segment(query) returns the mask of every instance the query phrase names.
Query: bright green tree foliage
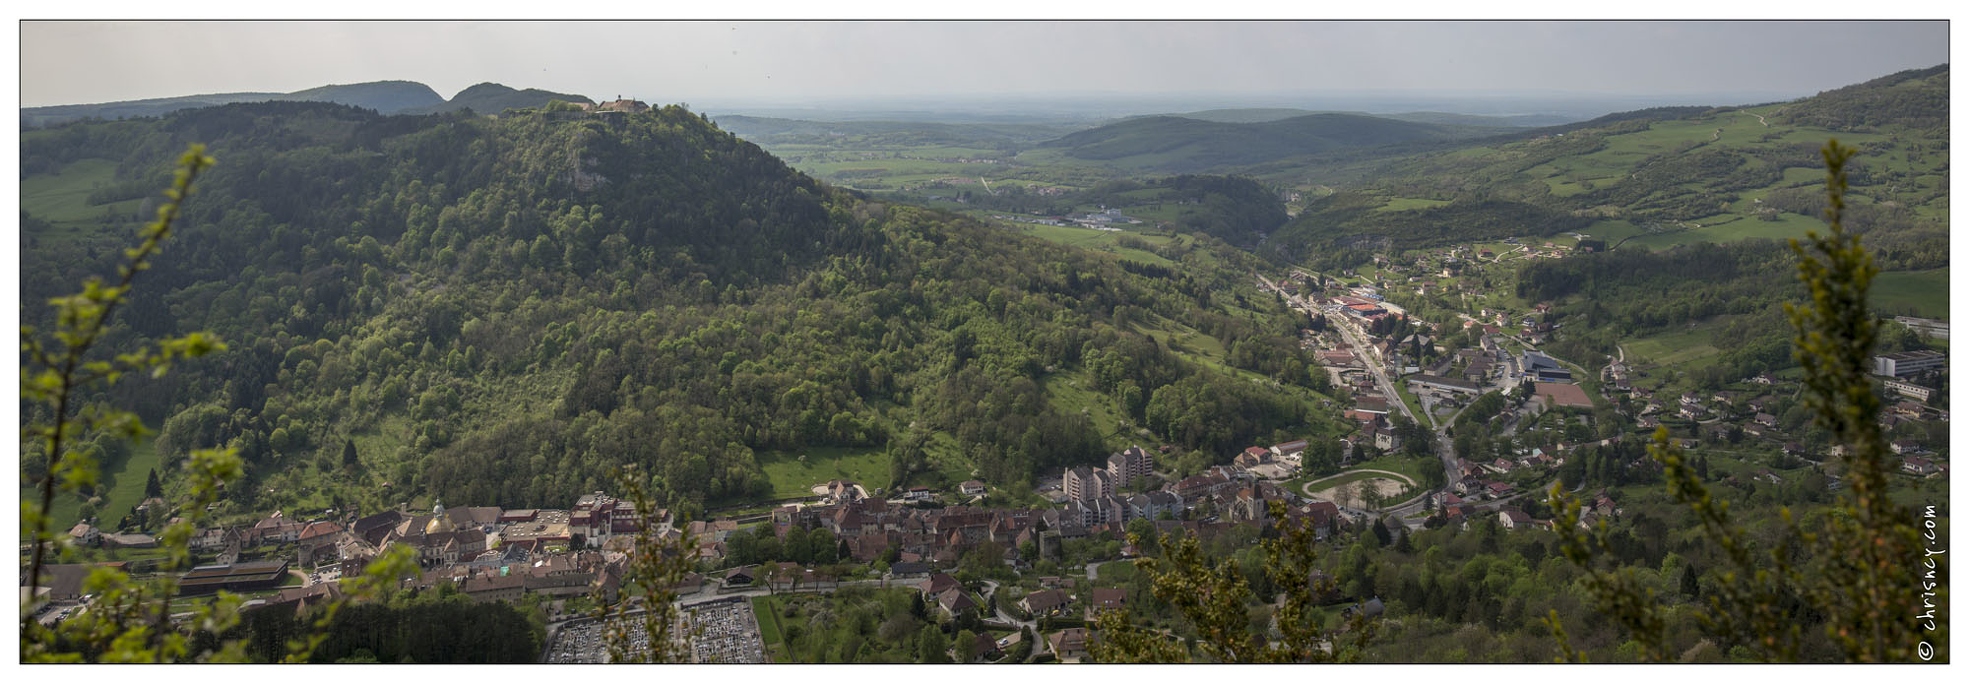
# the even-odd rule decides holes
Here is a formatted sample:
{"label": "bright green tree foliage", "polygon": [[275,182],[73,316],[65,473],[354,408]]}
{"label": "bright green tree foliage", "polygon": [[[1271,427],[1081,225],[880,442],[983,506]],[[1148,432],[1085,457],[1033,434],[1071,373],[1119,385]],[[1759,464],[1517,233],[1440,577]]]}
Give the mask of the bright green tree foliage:
{"label": "bright green tree foliage", "polygon": [[[1921,560],[1914,512],[1889,499],[1887,477],[1894,463],[1877,421],[1881,405],[1866,374],[1877,338],[1877,324],[1866,305],[1867,288],[1878,270],[1857,235],[1844,227],[1845,169],[1855,151],[1834,141],[1822,150],[1827,169],[1828,230],[1791,243],[1811,300],[1802,305],[1784,305],[1794,329],[1794,357],[1804,369],[1804,401],[1818,425],[1828,430],[1845,449],[1846,490],[1829,514],[1800,521],[1786,508],[1775,538],[1753,536],[1731,517],[1728,502],[1712,497],[1690,459],[1670,444],[1666,429],[1658,430],[1649,453],[1662,464],[1670,495],[1694,511],[1708,540],[1720,547],[1729,564],[1705,593],[1711,609],[1699,615],[1703,628],[1727,645],[1742,646],[1763,661],[1796,662],[1812,645],[1828,643],[1850,662],[1910,662],[1918,656],[1920,587],[1909,567]],[[1665,660],[1666,622],[1654,589],[1640,582],[1631,568],[1601,568],[1611,550],[1604,519],[1597,529],[1583,533],[1577,529],[1580,501],[1556,487],[1550,496],[1567,558],[1591,571],[1584,579],[1604,612],[1628,629],[1648,660]],[[1554,615],[1549,619],[1566,652],[1577,659]]]}

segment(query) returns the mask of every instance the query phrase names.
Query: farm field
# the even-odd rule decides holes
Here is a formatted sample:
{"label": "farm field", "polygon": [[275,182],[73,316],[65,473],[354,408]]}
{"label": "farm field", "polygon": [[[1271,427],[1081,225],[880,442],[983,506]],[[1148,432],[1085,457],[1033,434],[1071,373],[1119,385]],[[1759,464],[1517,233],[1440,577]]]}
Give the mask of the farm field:
{"label": "farm field", "polygon": [[1155,245],[1162,245],[1180,239],[1164,235],[1144,234],[1127,231],[1104,231],[1074,226],[1057,226],[1040,224],[1012,223],[1013,227],[1034,236],[1060,243],[1096,251],[1110,252],[1131,260],[1164,266],[1174,266],[1175,263],[1154,253],[1135,248],[1119,246],[1119,240],[1124,237],[1134,238]]}
{"label": "farm field", "polygon": [[1719,352],[1711,343],[1711,333],[1707,327],[1697,329],[1658,334],[1653,336],[1628,340],[1622,343],[1628,353],[1630,363],[1638,358],[1666,366],[1703,366],[1707,363],[1692,363],[1713,357]]}
{"label": "farm field", "polygon": [[1787,212],[1774,221],[1765,221],[1734,215],[1719,223],[1712,223],[1714,218],[1697,220],[1703,227],[1638,236],[1624,242],[1622,248],[1639,247],[1658,250],[1674,246],[1703,242],[1724,243],[1753,239],[1784,240],[1804,236],[1809,231],[1823,229],[1823,221]]}
{"label": "farm field", "polygon": [[56,174],[37,174],[22,180],[20,186],[21,209],[60,228],[75,230],[90,228],[104,224],[111,217],[129,217],[137,211],[144,200],[136,199],[101,205],[90,205],[87,200],[90,193],[113,182],[117,162],[101,159],[83,159],[70,164]]}
{"label": "farm field", "polygon": [[1941,268],[1924,271],[1901,271],[1880,273],[1875,279],[1870,293],[1873,304],[1894,311],[1910,309],[1919,317],[1949,319],[1949,268]]}

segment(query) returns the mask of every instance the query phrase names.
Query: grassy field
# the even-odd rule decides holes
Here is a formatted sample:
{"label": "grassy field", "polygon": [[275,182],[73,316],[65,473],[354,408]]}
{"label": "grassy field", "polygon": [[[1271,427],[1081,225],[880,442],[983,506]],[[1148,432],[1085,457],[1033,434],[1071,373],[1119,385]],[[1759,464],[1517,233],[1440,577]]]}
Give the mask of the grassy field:
{"label": "grassy field", "polygon": [[1822,229],[1824,224],[1819,220],[1795,214],[1779,214],[1776,221],[1766,221],[1743,217],[1731,216],[1719,223],[1711,223],[1711,218],[1697,221],[1703,227],[1638,236],[1624,243],[1622,248],[1641,247],[1657,250],[1673,246],[1703,242],[1724,243],[1756,238],[1778,240],[1804,236],[1807,231]]}
{"label": "grassy field", "polygon": [[1126,436],[1113,432],[1123,417],[1113,403],[1093,389],[1092,380],[1083,371],[1069,374],[1049,374],[1040,381],[1050,400],[1059,411],[1066,414],[1084,413],[1097,430],[1112,442]]}
{"label": "grassy field", "polygon": [[98,188],[113,182],[116,162],[99,159],[85,159],[74,162],[56,174],[39,174],[23,179],[20,185],[20,200],[22,209],[67,231],[89,229],[106,224],[111,217],[129,217],[137,211],[143,200],[137,199],[102,205],[90,205],[87,200],[89,194]]}
{"label": "grassy field", "polygon": [[1873,304],[1895,310],[1911,308],[1921,317],[1947,319],[1949,315],[1949,269],[1945,267],[1926,271],[1901,271],[1880,273],[1876,278],[1870,293]]}
{"label": "grassy field", "polygon": [[1132,562],[1108,562],[1100,565],[1097,569],[1097,578],[1096,583],[1103,586],[1114,586],[1126,584],[1132,580],[1136,569]]}
{"label": "grassy field", "polygon": [[[149,472],[160,465],[158,455],[151,440],[146,439],[132,445],[129,455],[119,462],[100,464],[103,500],[97,507],[99,518],[112,525],[141,501]],[[58,492],[51,507],[51,527],[65,531],[79,521],[79,510],[84,501],[72,495],[65,495]],[[22,482],[21,501],[39,500],[39,492],[28,483]]]}
{"label": "grassy field", "polygon": [[947,485],[953,488],[959,483],[976,477],[974,464],[962,451],[954,437],[941,431],[933,434],[926,449],[933,472],[928,474],[917,474],[912,481],[913,484],[925,484],[925,478],[940,479]]}
{"label": "grassy field", "polygon": [[1091,250],[1109,252],[1130,260],[1172,267],[1175,263],[1156,254],[1138,249],[1121,247],[1116,244],[1121,236],[1133,237],[1154,245],[1163,245],[1177,239],[1169,236],[1096,230],[1071,226],[1056,226],[1037,224],[1013,223],[1016,228],[1031,235],[1052,241]]}
{"label": "grassy field", "polygon": [[1392,198],[1386,203],[1375,211],[1388,212],[1423,209],[1448,205],[1449,201],[1412,198]]}
{"label": "grassy field", "polygon": [[777,597],[764,596],[749,598],[751,605],[761,632],[762,643],[772,662],[783,662],[785,658],[785,648],[778,616],[779,602]]}
{"label": "grassy field", "polygon": [[1653,336],[1622,341],[1631,362],[1639,358],[1663,365],[1697,367],[1707,365],[1703,360],[1714,358],[1719,352],[1711,343],[1710,331],[1707,327],[1659,334]]}
{"label": "grassy field", "polygon": [[883,448],[818,447],[804,450],[798,453],[760,453],[757,459],[773,486],[772,498],[779,499],[812,496],[811,487],[835,479],[846,479],[858,482],[871,491],[888,484],[890,474],[889,457]]}

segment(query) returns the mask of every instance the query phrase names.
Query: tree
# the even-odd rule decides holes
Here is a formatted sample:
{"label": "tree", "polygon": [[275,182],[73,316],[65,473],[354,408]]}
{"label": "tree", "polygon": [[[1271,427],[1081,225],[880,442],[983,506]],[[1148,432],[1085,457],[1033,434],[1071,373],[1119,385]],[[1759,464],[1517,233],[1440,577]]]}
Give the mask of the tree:
{"label": "tree", "polygon": [[978,634],[968,629],[959,630],[955,638],[955,649],[957,653],[957,663],[970,663],[976,660],[979,656],[977,641],[978,641]]}
{"label": "tree", "polygon": [[[107,360],[92,360],[90,354],[109,331],[112,315],[129,299],[135,276],[148,268],[172,231],[197,177],[216,162],[195,144],[180,157],[174,179],[155,220],[143,229],[139,245],[124,251],[126,261],[118,267],[119,283],[106,287],[100,278],[90,278],[80,293],[54,299],[56,326],[51,339],[45,339],[30,326],[22,326],[22,396],[29,419],[23,427],[24,440],[40,450],[47,468],[30,476],[40,498],[22,503],[22,532],[31,545],[28,596],[38,596],[49,551],[63,540],[50,532],[47,512],[56,492],[79,492],[95,486],[98,466],[83,437],[89,433],[133,440],[147,432],[136,414],[88,400],[91,388],[113,386],[127,374],[143,371],[154,377],[163,375],[175,361],[225,351],[223,342],[204,332],[159,341],[156,353],[145,348]],[[137,581],[121,570],[96,568],[84,583],[94,597],[88,609],[50,629],[41,625],[32,606],[23,606],[20,639],[22,662],[242,662],[247,656],[244,640],[216,638],[239,625],[242,598],[221,590],[213,601],[173,608],[178,582],[168,571],[149,581]],[[190,557],[189,540],[224,486],[243,476],[243,464],[236,449],[191,449],[184,476],[190,498],[181,505],[182,518],[165,529],[159,544],[165,551],[162,569],[185,567]],[[378,556],[363,573],[343,583],[349,598],[381,595],[401,577],[417,571],[406,546]],[[288,662],[302,662],[321,641],[342,604],[333,600],[318,610],[310,631],[284,643]],[[153,470],[145,491],[163,493]]]}
{"label": "tree", "polygon": [[917,639],[917,662],[927,664],[942,664],[951,662],[948,652],[948,643],[935,625],[926,625],[919,633]]}
{"label": "tree", "polygon": [[345,440],[345,444],[342,454],[342,464],[344,468],[353,469],[359,465],[359,459],[357,449],[352,439]]}
{"label": "tree", "polygon": [[[1249,606],[1255,596],[1249,582],[1235,557],[1209,563],[1196,536],[1158,540],[1164,555],[1135,560],[1137,571],[1148,576],[1154,597],[1173,606],[1198,636],[1196,646],[1206,660],[1223,663],[1349,662],[1357,660],[1377,630],[1364,616],[1358,615],[1347,625],[1346,639],[1324,629],[1314,615],[1318,596],[1334,591],[1334,580],[1314,576],[1317,558],[1315,530],[1310,519],[1287,517],[1284,503],[1272,501],[1268,507],[1279,533],[1262,543],[1264,558],[1263,576],[1284,595],[1273,612],[1277,639],[1252,628]],[[1096,620],[1102,639],[1089,647],[1089,658],[1098,662],[1163,662],[1188,660],[1188,650],[1163,640],[1158,634],[1131,624],[1125,611],[1108,611]]]}
{"label": "tree", "polygon": [[[596,619],[606,626],[605,640],[611,663],[684,663],[692,654],[691,645],[703,628],[694,621],[682,634],[676,631],[683,613],[676,602],[676,589],[697,564],[696,541],[684,526],[681,534],[667,541],[658,535],[654,523],[658,518],[655,500],[650,497],[634,464],[628,464],[614,471],[612,479],[625,490],[641,522],[634,535],[634,541],[620,585],[623,598],[612,605],[602,596],[596,596]],[[643,605],[639,616],[631,617],[628,594],[639,593]],[[664,492],[670,489],[658,479],[653,488]]]}
{"label": "tree", "polygon": [[[1648,454],[1661,463],[1671,496],[1693,510],[1707,539],[1721,548],[1728,567],[1715,574],[1707,596],[1710,610],[1697,614],[1705,630],[1765,661],[1798,661],[1805,651],[1808,624],[1816,623],[1843,659],[1854,662],[1905,662],[1933,655],[1921,632],[1922,584],[1912,581],[1907,563],[1921,561],[1915,513],[1890,499],[1886,479],[1892,461],[1876,419],[1882,406],[1866,375],[1879,325],[1867,308],[1867,291],[1877,268],[1855,234],[1844,229],[1845,166],[1855,152],[1833,140],[1822,150],[1827,169],[1827,231],[1790,242],[1811,301],[1784,307],[1794,329],[1794,357],[1804,369],[1804,402],[1814,421],[1844,447],[1848,486],[1829,515],[1814,517],[1809,527],[1783,508],[1775,530],[1761,530],[1755,539],[1730,515],[1728,503],[1713,497],[1686,456],[1671,444],[1666,429],[1658,429]],[[1646,659],[1665,659],[1667,620],[1652,591],[1629,570],[1611,571],[1598,567],[1612,551],[1605,523],[1587,534],[1575,530],[1580,502],[1556,488],[1551,494],[1566,557],[1589,572],[1585,578],[1601,609],[1631,632]],[[1565,652],[1577,659],[1553,613],[1548,619]]]}
{"label": "tree", "polygon": [[163,493],[162,487],[155,468],[151,468],[148,473],[145,488],[145,494],[146,498],[152,498],[161,497]]}
{"label": "tree", "polygon": [[[171,231],[198,175],[215,162],[195,145],[180,158],[176,176],[155,221],[144,228],[139,245],[126,251],[127,262],[118,266],[119,283],[106,287],[100,278],[90,277],[81,293],[54,299],[56,326],[52,340],[45,340],[31,326],[22,326],[22,397],[25,403],[48,413],[33,412],[22,433],[47,461],[45,472],[30,473],[40,500],[23,503],[22,531],[31,546],[28,597],[38,596],[49,551],[58,540],[47,514],[57,492],[85,491],[97,485],[98,465],[81,437],[92,432],[133,440],[146,432],[135,414],[89,401],[87,391],[91,386],[113,386],[127,373],[163,374],[174,361],[225,350],[223,342],[203,332],[160,341],[157,353],[142,349],[107,360],[91,360],[90,353],[108,332],[112,315],[127,300],[136,275],[147,269]],[[90,610],[52,630],[39,625],[33,610],[22,610],[21,653],[23,662],[79,662],[87,658],[115,662],[160,662],[243,659],[243,647],[235,641],[206,652],[193,653],[187,636],[168,623],[176,581],[167,577],[152,583],[137,583],[120,571],[97,569],[89,578],[89,587],[100,589]],[[193,500],[185,520],[165,532],[166,568],[186,562],[191,531],[223,482],[239,478],[241,461],[232,450],[194,450],[188,474]],[[222,631],[237,623],[240,599],[224,594],[216,601],[193,609],[199,624]]]}

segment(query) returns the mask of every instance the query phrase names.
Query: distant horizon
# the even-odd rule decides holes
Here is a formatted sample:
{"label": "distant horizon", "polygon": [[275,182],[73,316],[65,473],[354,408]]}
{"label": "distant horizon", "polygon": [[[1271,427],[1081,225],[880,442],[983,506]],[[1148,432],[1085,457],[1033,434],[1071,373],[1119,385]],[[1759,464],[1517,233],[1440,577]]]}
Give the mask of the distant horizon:
{"label": "distant horizon", "polygon": [[[1616,93],[1539,89],[1511,91],[1467,90],[1403,90],[1386,88],[1267,93],[1198,91],[1149,93],[1124,91],[1012,92],[990,95],[938,95],[811,98],[740,97],[699,102],[648,100],[653,105],[688,103],[693,110],[709,114],[793,118],[805,112],[823,118],[867,119],[886,114],[958,118],[968,115],[989,120],[1009,117],[1095,119],[1224,110],[1263,109],[1360,112],[1370,114],[1442,113],[1475,116],[1560,116],[1588,119],[1620,111],[1661,106],[1738,106],[1799,99],[1821,92]],[[373,81],[319,84],[293,91],[199,92],[149,98],[22,107],[22,111],[46,108],[97,106],[118,103],[139,103],[205,96],[284,95],[318,88],[393,82],[422,84],[449,102],[466,89],[490,82],[517,90],[536,89],[559,92],[539,85],[481,81],[449,94],[414,79],[386,78]],[[565,92],[603,102],[616,96]]]}
{"label": "distant horizon", "polygon": [[650,102],[687,102],[706,107],[841,107],[842,103],[929,102],[1098,98],[1171,100],[1280,101],[1287,98],[1354,96],[1431,99],[1521,97],[1740,104],[1798,98],[1901,71],[1949,63],[1947,21],[464,21],[26,21],[21,21],[20,107],[78,105],[229,93],[289,93],[321,86],[395,80],[422,83],[446,99],[479,82],[604,98],[618,95]]}

